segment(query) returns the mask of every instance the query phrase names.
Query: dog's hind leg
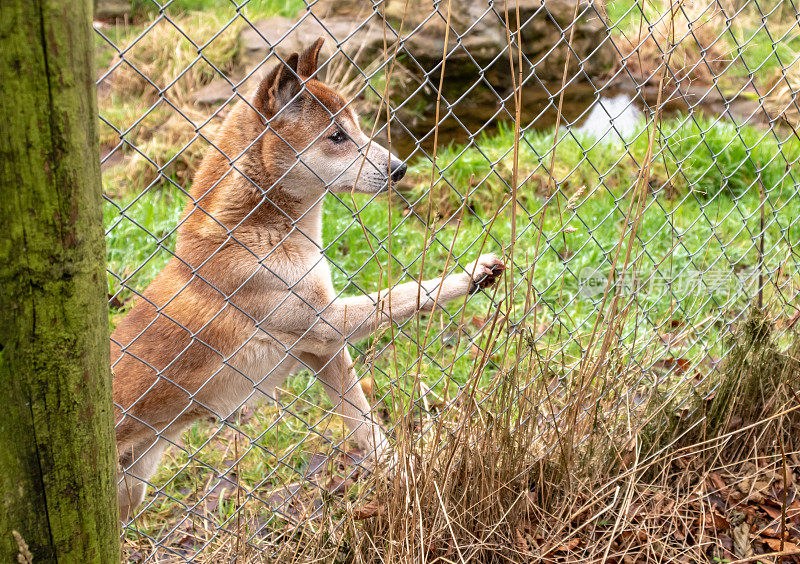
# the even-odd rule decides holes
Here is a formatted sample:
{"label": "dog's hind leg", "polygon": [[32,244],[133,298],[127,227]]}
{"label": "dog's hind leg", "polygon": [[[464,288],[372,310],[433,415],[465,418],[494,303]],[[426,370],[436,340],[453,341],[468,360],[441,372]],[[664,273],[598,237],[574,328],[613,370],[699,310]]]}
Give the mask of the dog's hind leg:
{"label": "dog's hind leg", "polygon": [[128,522],[135,514],[135,509],[144,499],[148,483],[155,471],[165,449],[169,443],[165,440],[160,438],[154,441],[142,443],[135,448],[129,449],[127,453],[121,453],[120,462],[122,471],[118,476],[118,501],[121,521]]}
{"label": "dog's hind leg", "polygon": [[125,452],[120,452],[120,463],[121,471],[117,477],[118,501],[121,521],[126,523],[136,515],[135,511],[138,505],[144,500],[148,484],[156,470],[166,448],[177,440],[180,433],[171,429],[169,433],[139,442],[136,446],[127,448]]}

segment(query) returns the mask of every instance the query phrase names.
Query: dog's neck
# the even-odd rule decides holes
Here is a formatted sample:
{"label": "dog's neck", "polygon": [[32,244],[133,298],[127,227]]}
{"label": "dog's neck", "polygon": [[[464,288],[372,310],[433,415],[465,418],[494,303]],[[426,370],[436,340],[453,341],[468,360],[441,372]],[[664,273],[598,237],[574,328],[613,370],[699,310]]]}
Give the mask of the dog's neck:
{"label": "dog's neck", "polygon": [[323,245],[322,237],[323,201],[324,197],[319,197],[304,199],[297,202],[297,206],[287,212],[287,219],[291,218],[290,224],[294,229],[288,234],[292,239],[309,242],[321,250]]}
{"label": "dog's neck", "polygon": [[253,210],[248,213],[247,223],[258,229],[269,229],[280,237],[289,237],[296,243],[308,242],[321,248],[322,214],[322,202],[324,194],[317,189],[299,185],[297,180],[288,175],[275,172],[251,159],[243,163],[242,174],[250,184]]}

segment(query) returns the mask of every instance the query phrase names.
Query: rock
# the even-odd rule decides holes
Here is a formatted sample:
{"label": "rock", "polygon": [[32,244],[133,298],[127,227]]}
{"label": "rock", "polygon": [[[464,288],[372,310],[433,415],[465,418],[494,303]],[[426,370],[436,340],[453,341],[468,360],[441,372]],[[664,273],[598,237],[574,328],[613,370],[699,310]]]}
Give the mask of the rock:
{"label": "rock", "polygon": [[217,79],[208,84],[197,91],[193,95],[194,101],[197,105],[206,106],[217,106],[223,104],[234,94],[231,85],[225,79]]}
{"label": "rock", "polygon": [[294,52],[300,52],[321,36],[326,40],[321,52],[321,60],[329,58],[339,48],[350,56],[355,56],[362,46],[367,47],[367,54],[374,56],[376,45],[379,40],[382,46],[382,31],[373,21],[365,21],[343,17],[324,18],[324,25],[310,14],[306,14],[298,21],[282,17],[274,17],[258,22],[252,27],[245,28],[240,37],[240,44],[245,62],[259,63],[275,52],[283,59]]}
{"label": "rock", "polygon": [[[551,92],[559,90],[568,51],[567,45],[577,4],[578,17],[574,30],[568,80],[578,75],[578,82],[607,75],[617,59],[605,25],[592,4],[584,0],[507,0],[508,17],[501,2],[466,0],[408,0],[405,15],[406,0],[387,2],[385,20],[372,9],[372,4],[331,0],[316,0],[312,13],[302,12],[299,21],[278,17],[257,22],[243,31],[240,38],[243,67],[254,71],[245,91],[250,91],[276,59],[272,55],[276,53],[282,58],[303,49],[319,37],[326,39],[320,58],[325,62],[322,78],[336,84],[347,84],[357,73],[354,62],[367,77],[392,56],[398,43],[398,31],[402,29],[389,95],[396,117],[410,134],[400,133],[411,142],[427,142],[435,123],[436,92],[439,84],[447,29],[448,2],[451,2],[441,109],[446,119],[439,126],[439,132],[447,138],[468,134],[497,119],[502,107],[512,106],[513,79],[508,54],[508,34],[521,38],[526,107],[541,97],[545,108],[550,104]],[[374,110],[376,95],[367,93],[361,100],[362,109]],[[360,88],[367,80],[358,76],[353,86]],[[554,88],[544,88],[546,83],[558,83]],[[517,35],[517,11],[521,30]],[[338,59],[328,60],[335,52]]]}
{"label": "rock", "polygon": [[[366,66],[367,58],[358,56],[363,46],[368,47],[365,54],[374,58],[374,50],[379,34],[382,42],[382,32],[374,23],[343,17],[324,18],[324,26],[314,17],[309,14],[304,14],[299,21],[281,17],[274,17],[255,23],[253,27],[247,27],[240,35],[240,62],[244,68],[248,70],[247,79],[239,91],[246,92],[253,91],[262,78],[277,61],[276,55],[283,59],[295,52],[301,52],[318,38],[323,37],[325,41],[320,54],[320,63],[325,62],[320,75],[324,80],[338,82],[343,75],[335,73],[355,70],[347,60],[345,65],[338,64],[344,57],[343,53],[362,66]],[[315,15],[317,11],[315,3]]]}
{"label": "rock", "polygon": [[[350,58],[357,58],[361,67],[384,59],[384,34],[382,17],[370,9],[357,11],[353,3],[334,0],[318,0],[314,5],[314,15],[306,12],[298,23],[288,18],[276,17],[261,21],[243,31],[241,38],[242,49],[250,61],[262,61],[275,51],[282,57],[301,50],[320,36],[327,39],[321,55],[328,56],[339,46]],[[505,12],[493,3],[464,0],[452,0],[446,70],[446,76],[473,83],[485,75],[491,84],[508,87],[511,81],[508,56],[503,54],[508,44]],[[567,50],[568,28],[575,12],[576,0],[511,0],[508,4],[509,31],[516,32],[516,13],[519,8],[523,52],[540,80],[561,80]],[[423,80],[439,68],[444,51],[447,11],[447,2],[431,4],[430,0],[409,0],[407,13],[403,15],[406,1],[390,2],[387,14],[386,40],[391,54],[402,21],[403,39],[398,54],[407,59],[403,66]],[[589,3],[579,0],[578,17],[573,39],[573,49],[577,55],[571,57],[570,76],[582,70],[583,78],[600,76],[610,69],[616,59],[605,25]]]}

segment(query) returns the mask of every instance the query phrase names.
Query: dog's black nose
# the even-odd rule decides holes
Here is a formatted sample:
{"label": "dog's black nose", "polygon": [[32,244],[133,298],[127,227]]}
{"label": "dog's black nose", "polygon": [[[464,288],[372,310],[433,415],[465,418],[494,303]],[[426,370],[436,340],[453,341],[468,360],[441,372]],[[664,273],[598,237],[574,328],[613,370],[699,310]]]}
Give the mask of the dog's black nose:
{"label": "dog's black nose", "polygon": [[405,163],[398,160],[397,161],[393,160],[391,166],[391,178],[393,182],[397,182],[404,177],[407,170],[407,166]]}

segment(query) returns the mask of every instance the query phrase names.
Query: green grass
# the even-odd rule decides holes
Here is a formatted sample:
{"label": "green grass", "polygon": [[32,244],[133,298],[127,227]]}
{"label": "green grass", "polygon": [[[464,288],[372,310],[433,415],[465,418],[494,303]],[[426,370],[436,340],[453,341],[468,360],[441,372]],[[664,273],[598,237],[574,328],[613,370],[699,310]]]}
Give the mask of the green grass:
{"label": "green grass", "polygon": [[[644,241],[650,258],[644,256],[638,266],[649,270],[666,257],[675,272],[689,266],[698,268],[723,262],[740,268],[757,264],[757,252],[747,230],[756,234],[759,215],[758,164],[769,205],[777,210],[769,213],[764,245],[777,257],[782,238],[798,240],[800,229],[796,221],[800,207],[792,181],[785,170],[800,157],[800,144],[794,139],[777,140],[763,130],[747,127],[737,130],[729,124],[681,117],[663,122],[664,142],[652,168],[651,188],[658,190],[643,213],[639,238]],[[648,143],[644,132],[626,150],[620,145],[600,145],[586,151],[591,142],[565,136],[557,148],[555,176],[561,189],[545,215],[543,237],[552,243],[542,247],[535,272],[538,280],[556,280],[566,267],[556,253],[571,254],[566,266],[575,273],[600,264],[603,254],[614,248],[622,233],[629,192]],[[332,269],[336,288],[348,285],[347,273],[355,273],[351,283],[369,293],[388,279],[387,265],[391,265],[393,281],[401,281],[400,263],[416,274],[426,232],[423,225],[394,205],[393,224],[398,227],[391,239],[392,261],[388,253],[387,202],[381,198],[367,206],[365,196],[329,198],[325,209],[324,240],[330,244],[328,255],[337,266]],[[453,249],[463,264],[475,257],[485,236],[483,224],[488,222],[511,181],[513,131],[503,126],[497,134],[478,139],[479,149],[454,146],[440,149],[438,163],[445,173],[435,182],[433,203],[440,216],[449,217],[459,209],[460,201],[444,179],[463,191],[471,179],[479,185],[468,201],[477,215],[466,213]],[[159,240],[175,225],[186,199],[178,188],[163,187],[138,197],[124,196],[116,204],[129,207],[121,219],[115,207],[107,203],[108,261],[112,271],[129,274],[154,253],[130,284],[142,290],[169,259],[169,252],[159,249]],[[532,216],[519,212],[516,258],[535,255],[536,230],[543,201],[542,187],[546,182],[553,132],[530,132],[520,151],[520,178],[529,177],[519,190],[519,201]],[[438,227],[437,240],[428,251],[424,276],[435,276],[444,263],[456,227]],[[427,202],[430,163],[420,161],[410,167],[411,193],[422,205]],[[493,224],[491,235],[507,247],[513,241],[507,214]],[[546,300],[564,290],[575,294],[578,284],[567,275],[564,285],[541,294]],[[580,186],[586,189],[576,210],[564,210],[568,200]],[[372,234],[367,241],[360,224],[353,220],[354,209]],[[493,241],[483,250],[502,252]],[[162,242],[169,249],[174,243],[174,237]],[[137,223],[154,235],[147,235]]]}
{"label": "green grass", "polygon": [[180,14],[188,12],[201,12],[235,10],[236,5],[243,4],[241,11],[249,17],[258,18],[277,16],[293,17],[306,6],[302,0],[250,0],[244,3],[238,0],[235,4],[229,0],[171,0],[163,0],[159,1],[149,0],[134,0],[133,5],[134,15],[140,17],[150,17],[154,14],[159,12],[162,6],[166,13],[173,14]]}
{"label": "green grass", "polygon": [[[656,17],[662,12],[661,5],[653,2],[642,3],[632,0],[611,0],[604,4],[605,9],[608,16],[608,22],[610,28],[622,33],[629,33],[637,29],[642,19],[642,10],[644,10],[644,15],[648,21],[652,21]],[[642,23],[646,26],[646,21]]]}
{"label": "green grass", "polygon": [[[121,141],[118,131],[123,132],[137,124],[124,138],[134,146],[141,146],[157,136],[167,117],[176,116],[174,108],[159,98],[159,89],[166,89],[164,93],[170,103],[178,106],[183,114],[196,123],[205,122],[211,110],[194,107],[191,94],[225,73],[231,76],[239,72],[239,34],[247,24],[245,18],[252,22],[275,16],[294,17],[304,6],[302,0],[252,0],[237,11],[235,4],[221,0],[175,0],[164,7],[165,17],[157,17],[158,7],[148,0],[140,0],[134,4],[133,22],[127,25],[119,22],[103,27],[94,37],[96,75],[101,76],[113,68],[106,80],[112,92],[99,98],[99,113],[110,126],[101,120],[99,124],[100,145],[113,146]],[[169,139],[171,144],[179,147],[191,137],[194,131],[188,131],[181,140]],[[141,124],[136,123],[152,105],[159,104]],[[198,48],[202,48],[202,59],[198,55]]]}
{"label": "green grass", "polygon": [[[486,229],[511,180],[513,131],[502,125],[497,134],[478,139],[481,150],[452,145],[438,151],[444,178],[463,191],[471,183],[478,188],[469,199],[475,213],[464,213],[460,227],[442,220],[458,211],[460,201],[437,175],[433,203],[441,218],[435,225],[436,239],[427,249],[423,277],[437,277],[447,260],[449,246],[462,265],[484,251],[505,252],[513,242],[516,264],[533,269],[538,307],[536,326],[530,326],[521,351],[502,326],[497,342],[510,344],[491,359],[498,365],[522,355],[532,346],[545,353],[565,344],[563,365],[576,364],[597,316],[601,295],[582,295],[579,278],[598,269],[605,281],[608,257],[626,230],[625,209],[648,140],[644,134],[631,141],[627,152],[622,144],[605,144],[585,151],[591,140],[566,138],[558,147],[555,174],[561,188],[544,215],[541,246],[537,254],[537,236],[553,132],[529,132],[520,153],[520,178],[531,177],[520,186],[516,238],[506,210]],[[654,274],[673,283],[686,279],[686,270],[743,270],[758,265],[757,239],[760,203],[756,166],[760,165],[768,213],[764,241],[766,268],[774,269],[787,260],[790,241],[800,240],[800,199],[784,170],[800,156],[800,145],[794,140],[776,140],[762,130],[678,117],[662,123],[663,137],[633,253],[635,271],[643,280]],[[241,427],[242,437],[219,424],[197,423],[184,436],[185,451],[171,448],[155,479],[169,496],[188,503],[200,496],[213,478],[213,469],[232,466],[234,447],[244,454],[236,468],[241,486],[262,496],[301,479],[296,470],[306,467],[315,451],[330,452],[325,440],[307,430],[307,423],[334,441],[344,436],[340,421],[326,416],[330,401],[311,375],[302,373],[289,379],[280,395],[287,412],[272,405],[263,406]],[[402,375],[420,371],[436,398],[453,398],[456,387],[468,381],[476,358],[466,333],[484,347],[488,330],[476,335],[492,304],[485,295],[476,295],[467,303],[460,343],[458,326],[460,302],[447,305],[447,311],[406,323],[393,345],[388,332],[359,345],[355,355],[358,371],[372,374],[377,398],[393,389],[400,404],[408,406],[411,383]],[[389,275],[394,283],[408,280],[401,265],[416,276],[425,242],[425,226],[393,200],[390,225],[387,199],[345,195],[326,201],[323,231],[335,287],[349,294],[385,288]],[[718,288],[676,288],[674,297],[663,287],[641,290],[621,329],[620,340],[642,358],[654,355],[694,360],[720,353],[727,329],[724,321],[747,308],[753,293],[736,296],[730,282]],[[141,292],[169,259],[176,239],[171,234],[186,200],[180,189],[166,185],[137,197],[129,194],[114,200],[127,211],[122,219],[115,205],[106,203],[107,259],[110,270],[131,278],[127,284]],[[410,166],[408,195],[419,200],[416,211],[426,208],[431,163],[419,161]],[[178,508],[168,497],[160,496],[138,528],[154,535]],[[515,322],[524,317],[525,287],[511,292],[503,307]],[[131,293],[109,276],[110,292],[118,293],[124,305],[112,313],[112,324],[128,307]],[[691,338],[667,346],[657,339],[672,326],[689,332]],[[483,395],[500,374],[492,364],[479,378]],[[231,499],[213,508],[220,523],[232,515],[236,505]],[[421,364],[418,347],[430,319],[432,327]],[[790,269],[774,280],[797,287],[796,275]],[[271,517],[269,506],[252,506],[253,514]],[[363,353],[386,348],[371,365]],[[584,191],[569,211],[566,203],[583,185]],[[368,239],[354,215],[369,229]],[[286,465],[277,464],[273,454],[285,459]],[[519,284],[523,273],[516,271],[513,278]]]}
{"label": "green grass", "polygon": [[[758,265],[758,251],[751,235],[759,232],[759,194],[754,163],[760,163],[770,211],[764,244],[770,267],[785,259],[787,241],[800,239],[800,202],[784,168],[798,158],[800,148],[794,140],[779,143],[756,128],[736,129],[706,120],[688,126],[684,117],[664,122],[664,157],[654,164],[651,186],[659,189],[669,176],[675,196],[670,200],[664,187],[649,197],[633,252],[639,277],[679,281],[687,270],[738,271]],[[604,277],[608,272],[605,256],[615,248],[624,230],[629,190],[647,142],[643,134],[632,143],[629,157],[622,146],[604,145],[585,152],[577,141],[566,139],[558,148],[556,177],[562,188],[544,216],[542,243],[534,269],[539,299],[565,311],[557,320],[563,327],[546,341],[589,330],[596,314],[597,302],[582,297],[579,278],[598,269]],[[395,228],[389,257],[387,201],[382,198],[366,206],[366,196],[327,198],[323,237],[328,244],[335,287],[348,293],[377,291],[391,277],[394,283],[407,280],[400,265],[416,275],[419,271],[425,236],[424,226],[411,215],[404,216],[395,203],[392,221]],[[471,199],[478,215],[465,214],[452,250],[463,265],[481,252],[503,252],[514,240],[507,213],[494,222],[488,238],[484,228],[510,180],[512,131],[502,126],[498,134],[477,141],[489,161],[473,148],[449,147],[441,151],[439,163],[445,170],[444,177],[457,187],[467,186],[469,178],[485,179]],[[106,205],[108,261],[111,271],[133,277],[128,284],[142,291],[169,259],[175,236],[164,238],[176,224],[185,199],[177,188],[166,188],[146,194],[130,205],[122,219],[113,205]],[[525,137],[531,143],[520,153],[520,168],[532,178],[520,187],[519,200],[532,216],[519,212],[514,250],[517,263],[528,266],[536,254],[537,232],[543,198],[539,186],[547,178],[540,162],[549,163],[547,153],[553,134],[535,132]],[[679,295],[677,300],[664,290],[639,297],[639,307],[654,323],[718,317],[724,308],[737,309],[747,304],[746,295],[734,300],[725,284],[711,293]],[[456,228],[450,225],[437,228],[437,241],[427,251],[423,277],[436,277],[445,263]],[[396,348],[397,362],[385,356],[377,366],[389,376],[404,372],[417,356],[416,346]],[[429,366],[448,365],[454,350],[437,338],[429,339]],[[430,164],[420,162],[411,167],[412,191],[424,202]],[[466,318],[483,317],[490,303],[479,295],[469,302]],[[473,358],[466,354],[456,363],[451,375],[457,382],[466,376]],[[566,210],[567,201],[581,185],[586,190],[575,210]],[[525,295],[519,290],[511,300],[515,317],[520,318]],[[457,200],[449,190],[438,206],[457,210]],[[371,233],[368,240],[353,215],[355,211]],[[545,310],[539,320],[546,325],[557,319]],[[119,282],[110,278],[111,293],[119,291]],[[126,206],[135,199],[126,197],[117,204]],[[446,322],[444,317],[437,317],[434,328]],[[131,296],[126,289],[120,295],[123,302]],[[441,181],[433,189],[442,195]],[[455,313],[459,303],[447,307]],[[378,344],[388,344],[388,334]]]}
{"label": "green grass", "polygon": [[[639,239],[645,242],[648,254],[636,266],[646,275],[661,261],[668,257],[667,271],[717,266],[751,267],[757,263],[757,252],[748,233],[757,233],[759,198],[757,165],[762,169],[760,176],[770,204],[780,210],[768,216],[769,223],[765,235],[765,249],[773,249],[775,261],[783,258],[778,249],[786,250],[784,236],[790,241],[800,233],[794,214],[800,211],[788,169],[800,156],[800,144],[793,138],[777,140],[763,130],[746,127],[736,130],[731,124],[680,117],[663,122],[660,155],[652,166],[650,187],[658,191],[643,213]],[[536,265],[536,278],[557,281],[564,267],[553,250],[575,252],[567,264],[574,273],[599,265],[604,252],[614,248],[622,232],[629,192],[649,142],[644,132],[633,140],[627,151],[620,145],[601,144],[587,151],[592,141],[564,136],[558,147],[554,176],[561,188],[557,197],[562,215],[554,202],[545,218],[543,236],[553,243]],[[469,202],[485,222],[510,185],[513,131],[502,127],[497,135],[478,139],[477,148],[450,147],[440,153],[440,166],[445,170],[444,177],[458,188],[484,181]],[[519,199],[534,216],[540,208],[553,139],[552,132],[530,132],[520,151],[521,178],[530,178],[519,190]],[[434,203],[446,218],[459,202],[441,180],[434,185]],[[419,179],[414,194],[423,202],[429,182],[430,164],[420,163],[412,169]],[[534,237],[527,233],[517,242],[516,256],[534,255]],[[492,233],[507,244],[512,240],[507,221],[496,222]],[[666,316],[673,303],[653,295],[656,318]],[[575,211],[565,212],[566,202],[582,185],[586,191]],[[464,241],[479,236],[480,222],[470,221],[460,236]],[[551,293],[575,293],[569,277]],[[571,227],[575,231],[558,236],[559,232]],[[785,230],[781,232],[773,220],[778,220]],[[577,315],[583,306],[575,305]]]}
{"label": "green grass", "polygon": [[[800,155],[800,143],[789,133],[777,134],[753,127],[736,127],[730,123],[702,117],[679,116],[662,122],[651,170],[650,186],[682,194],[690,194],[697,204],[713,201],[717,195],[735,197],[757,192],[759,175],[768,192],[773,192],[787,176],[787,167],[795,163]],[[470,205],[484,215],[493,211],[498,199],[510,194],[512,163],[513,130],[501,124],[498,133],[480,137],[472,147],[448,146],[438,150],[437,165],[444,174],[437,174],[432,197],[426,193],[430,184],[430,163],[420,162],[411,167],[414,180],[413,198],[422,204],[430,197],[435,208],[446,218],[458,208],[470,185],[481,187],[468,196]],[[649,132],[639,127],[639,134],[629,141],[628,148],[568,134],[560,134],[552,175],[566,199],[581,185],[588,190],[600,188],[621,198],[630,189],[649,146]],[[552,132],[526,132],[520,146],[519,177],[527,180],[518,192],[521,202],[537,207],[533,200],[542,194],[549,180],[549,168],[554,137]]]}
{"label": "green grass", "polygon": [[142,292],[168,261],[175,246],[176,238],[174,230],[178,222],[186,198],[179,189],[151,189],[144,196],[132,195],[116,198],[113,203],[104,201],[104,218],[107,248],[106,258],[108,269],[117,276],[108,274],[109,291],[120,305],[111,309],[112,325],[120,314],[126,312],[134,295],[130,288]]}
{"label": "green grass", "polygon": [[[748,70],[754,74],[761,86],[765,86],[795,64],[800,53],[800,32],[795,28],[791,28],[786,32],[766,31],[780,28],[777,24],[773,27],[775,16],[772,15],[765,27],[760,20],[730,33],[726,39],[731,45],[731,53],[745,64]],[[744,75],[748,74],[744,68],[738,74]]]}

